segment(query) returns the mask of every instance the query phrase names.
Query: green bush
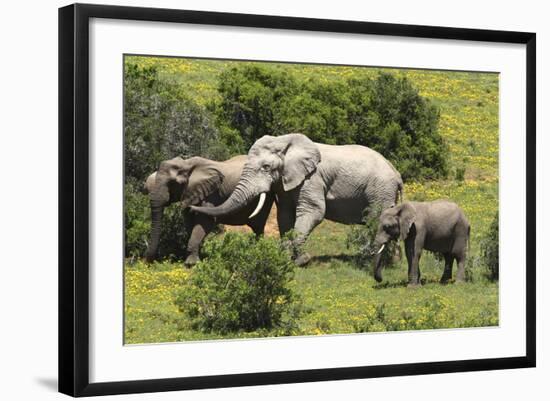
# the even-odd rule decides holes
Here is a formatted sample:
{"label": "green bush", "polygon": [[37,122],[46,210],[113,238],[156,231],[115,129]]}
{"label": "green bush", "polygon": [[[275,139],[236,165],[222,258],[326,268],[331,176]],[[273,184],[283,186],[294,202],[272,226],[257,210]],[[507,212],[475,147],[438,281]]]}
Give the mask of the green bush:
{"label": "green bush", "polygon": [[[352,225],[349,229],[346,238],[346,247],[354,252],[353,258],[355,263],[358,267],[368,269],[373,268],[375,253],[378,249],[374,249],[374,241],[378,228],[379,221],[378,218],[381,212],[380,208],[376,208],[372,212],[364,213],[363,221],[363,225]],[[400,244],[396,241],[389,241],[386,245],[381,257],[381,263],[387,267],[395,264],[393,259]]]}
{"label": "green bush", "polygon": [[144,255],[149,239],[151,226],[150,219],[150,210],[148,197],[140,193],[136,189],[136,185],[130,184],[126,184],[124,188],[124,212],[125,234],[125,257],[130,258],[134,260]]}
{"label": "green bush", "polygon": [[482,239],[480,245],[482,252],[482,258],[487,269],[487,275],[490,280],[499,280],[499,215],[497,211],[489,228]]}
{"label": "green bush", "polygon": [[239,331],[249,331],[292,325],[290,313],[296,300],[295,296],[289,287],[289,283],[293,276],[293,264],[288,253],[277,240],[265,237],[257,238],[252,234],[230,232],[222,237],[215,237],[208,240],[203,248],[205,258],[195,266],[186,286],[180,292],[176,300],[177,307],[191,319],[193,328],[203,331],[224,333]]}
{"label": "green bush", "polygon": [[348,79],[327,80],[311,79],[300,81],[279,67],[243,65],[229,69],[220,75],[218,90],[221,98],[212,108],[217,117],[217,123],[227,135],[240,137],[243,142],[236,144],[234,140],[229,145],[239,147],[238,151],[245,152],[262,135],[280,135],[292,132],[301,132],[315,141],[330,144],[358,144],[370,147],[387,157],[402,174],[404,179],[430,179],[446,177],[448,173],[448,148],[438,131],[439,113],[438,109],[421,96],[406,78],[397,78],[389,73],[381,74],[376,78],[363,77]]}
{"label": "green bush", "polygon": [[[138,190],[139,184],[134,184],[130,183],[125,185],[125,256],[132,261],[143,256],[147,248],[150,237],[151,223],[151,214],[148,196],[143,194]],[[185,257],[188,234],[185,228],[185,212],[177,203],[165,208],[163,217],[161,235],[159,246],[159,255],[174,260],[180,260]]]}

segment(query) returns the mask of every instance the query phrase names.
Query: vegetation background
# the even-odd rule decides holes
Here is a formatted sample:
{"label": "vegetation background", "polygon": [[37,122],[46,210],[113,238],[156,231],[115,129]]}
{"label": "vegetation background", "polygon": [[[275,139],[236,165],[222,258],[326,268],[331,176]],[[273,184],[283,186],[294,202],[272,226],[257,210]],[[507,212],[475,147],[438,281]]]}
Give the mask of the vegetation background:
{"label": "vegetation background", "polygon": [[[212,338],[293,335],[484,326],[498,324],[498,283],[490,279],[496,265],[486,263],[487,254],[495,258],[495,251],[484,251],[499,238],[495,216],[498,210],[498,74],[264,63],[144,57],[125,58],[126,244],[125,283],[125,342],[144,343]],[[472,227],[471,249],[468,265],[469,283],[459,286],[438,285],[443,263],[434,255],[425,253],[420,262],[425,285],[417,292],[406,289],[406,260],[386,270],[384,283],[376,285],[369,268],[357,262],[358,246],[349,240],[358,236],[357,228],[326,221],[314,230],[306,244],[314,259],[306,269],[295,269],[290,288],[301,297],[302,310],[295,324],[281,329],[224,333],[198,330],[176,304],[179,293],[189,282],[192,271],[184,269],[179,259],[184,248],[185,234],[181,232],[181,213],[176,204],[167,210],[162,254],[170,257],[148,266],[138,260],[146,245],[149,227],[148,200],[138,191],[145,177],[156,169],[159,161],[177,155],[189,156],[197,154],[219,160],[246,151],[256,138],[266,133],[286,133],[293,131],[304,132],[317,141],[331,143],[362,143],[379,151],[394,163],[405,178],[405,200],[453,199],[465,210]],[[268,236],[279,236],[272,216],[267,229]]]}

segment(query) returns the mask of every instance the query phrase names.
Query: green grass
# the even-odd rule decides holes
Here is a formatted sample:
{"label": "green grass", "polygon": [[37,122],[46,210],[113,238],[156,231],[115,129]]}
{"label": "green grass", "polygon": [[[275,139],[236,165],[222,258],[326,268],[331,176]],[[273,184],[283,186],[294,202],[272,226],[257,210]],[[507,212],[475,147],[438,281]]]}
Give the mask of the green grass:
{"label": "green grass", "polygon": [[[314,257],[308,268],[297,268],[292,286],[301,297],[304,311],[293,335],[315,335],[331,333],[485,326],[498,325],[498,284],[485,280],[485,267],[480,264],[479,239],[488,228],[498,207],[498,74],[486,74],[416,70],[386,70],[409,78],[422,94],[437,104],[441,111],[440,130],[451,149],[450,162],[452,173],[448,180],[405,184],[405,199],[416,200],[451,199],[463,208],[471,224],[471,247],[468,265],[471,281],[461,285],[439,285],[443,262],[424,252],[420,262],[423,286],[417,289],[406,289],[407,270],[405,260],[384,272],[384,282],[377,285],[372,276],[370,269],[354,266],[353,251],[346,248],[346,236],[350,228],[336,223],[325,221],[313,231],[305,247]],[[275,336],[282,334],[276,330],[224,335],[195,332],[174,304],[176,293],[193,271],[182,268],[181,263],[162,262],[151,265],[140,263],[125,265],[125,343],[143,343],[242,337]],[[221,71],[236,63],[163,58],[132,58],[126,61],[147,65],[156,65],[163,76],[174,81],[199,103],[206,104],[211,97],[216,96],[216,78]],[[295,74],[302,79],[335,79],[352,74],[376,75],[381,69],[344,67],[320,67],[304,65],[284,65],[289,74]],[[464,180],[456,180],[455,172],[464,168]]]}
{"label": "green grass", "polygon": [[[325,222],[316,230],[309,243],[308,249],[315,257],[309,268],[297,268],[291,287],[301,296],[303,311],[297,328],[293,331],[293,335],[317,335],[329,333],[352,333],[367,331],[405,330],[415,328],[441,328],[489,326],[498,324],[498,284],[486,281],[480,273],[475,281],[460,285],[440,285],[439,281],[442,271],[442,263],[429,253],[424,253],[422,257],[422,288],[407,289],[406,263],[402,261],[400,265],[385,269],[385,281],[380,284],[375,282],[369,270],[359,269],[351,263],[350,253],[345,247],[343,236],[332,230],[334,223]],[[248,338],[282,335],[278,330],[233,333],[224,335],[198,332],[192,329],[185,317],[173,303],[179,289],[191,272],[178,264],[163,262],[151,267],[141,263],[126,267],[127,292],[126,297],[126,343],[143,343],[226,338]],[[376,315],[383,305],[384,320]],[[436,319],[426,326],[425,318]],[[438,309],[438,302],[444,306]]]}

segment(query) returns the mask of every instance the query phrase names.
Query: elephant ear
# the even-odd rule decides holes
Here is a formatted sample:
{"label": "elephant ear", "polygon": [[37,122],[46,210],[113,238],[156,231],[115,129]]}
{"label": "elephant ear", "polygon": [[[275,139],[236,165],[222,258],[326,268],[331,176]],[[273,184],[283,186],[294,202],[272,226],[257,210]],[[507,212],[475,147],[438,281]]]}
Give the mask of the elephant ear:
{"label": "elephant ear", "polygon": [[301,134],[288,134],[289,140],[286,148],[284,152],[284,163],[282,180],[285,192],[293,189],[299,185],[312,173],[316,170],[317,166],[321,160],[321,155],[317,145],[306,136]]}
{"label": "elephant ear", "polygon": [[146,195],[152,192],[153,189],[155,184],[156,178],[157,173],[155,172],[151,174],[150,174],[144,183],[143,187],[142,188],[142,193]]}
{"label": "elephant ear", "polygon": [[189,178],[188,185],[182,196],[183,207],[187,207],[193,205],[197,205],[205,199],[219,188],[225,176],[216,168],[212,166],[198,166],[193,169]]}
{"label": "elephant ear", "polygon": [[411,203],[407,202],[400,205],[399,215],[400,233],[401,240],[405,240],[409,234],[410,230],[416,219],[416,209]]}

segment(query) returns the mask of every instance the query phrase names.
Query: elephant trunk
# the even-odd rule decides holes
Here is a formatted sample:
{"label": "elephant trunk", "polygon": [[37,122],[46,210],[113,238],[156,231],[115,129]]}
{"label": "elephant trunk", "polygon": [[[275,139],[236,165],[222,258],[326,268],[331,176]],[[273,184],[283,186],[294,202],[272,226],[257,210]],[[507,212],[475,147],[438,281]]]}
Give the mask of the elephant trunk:
{"label": "elephant trunk", "polygon": [[154,260],[157,254],[159,244],[160,240],[163,212],[164,208],[163,206],[155,206],[151,205],[151,220],[152,220],[150,240],[145,256],[146,261],[150,262]]}
{"label": "elephant trunk", "polygon": [[[253,186],[250,185],[253,181],[249,174],[243,174],[235,188],[228,199],[220,205],[215,207],[203,206],[205,207],[191,206],[192,210],[215,217],[229,215],[239,210],[251,202],[252,199],[259,195],[259,191],[249,189]],[[252,212],[251,217],[259,211]]]}
{"label": "elephant trunk", "polygon": [[147,250],[145,254],[145,260],[149,262],[153,261],[156,258],[161,234],[162,219],[164,210],[164,207],[168,205],[170,200],[170,194],[166,180],[157,175],[155,185],[153,189],[149,194],[151,211],[151,230],[150,239]]}
{"label": "elephant trunk", "polygon": [[383,279],[382,275],[383,265],[381,262],[382,260],[382,252],[378,252],[375,256],[374,261],[374,277],[377,282],[381,282]]}
{"label": "elephant trunk", "polygon": [[383,268],[382,257],[382,253],[385,247],[388,240],[386,237],[380,238],[382,236],[378,235],[374,242],[375,255],[374,260],[374,277],[377,282],[381,282],[383,280],[382,273]]}

